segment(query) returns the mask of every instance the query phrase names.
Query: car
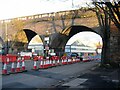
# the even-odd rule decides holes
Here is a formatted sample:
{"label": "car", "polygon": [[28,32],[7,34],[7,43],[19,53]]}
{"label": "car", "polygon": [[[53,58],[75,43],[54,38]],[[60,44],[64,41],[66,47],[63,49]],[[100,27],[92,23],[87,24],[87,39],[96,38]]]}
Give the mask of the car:
{"label": "car", "polygon": [[71,57],[75,57],[73,58],[80,56],[76,53],[71,53]]}
{"label": "car", "polygon": [[67,56],[70,57],[74,58],[79,56],[78,53],[68,53]]}

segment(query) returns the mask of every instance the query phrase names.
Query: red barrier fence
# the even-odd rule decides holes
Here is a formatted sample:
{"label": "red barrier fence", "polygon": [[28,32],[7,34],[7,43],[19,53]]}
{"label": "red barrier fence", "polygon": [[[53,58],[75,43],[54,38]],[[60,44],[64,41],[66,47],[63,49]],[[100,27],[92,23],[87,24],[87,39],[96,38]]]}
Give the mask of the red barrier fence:
{"label": "red barrier fence", "polygon": [[[26,68],[25,60],[30,60],[30,62],[33,62],[33,65],[31,65],[31,69],[35,70],[42,69],[47,69],[47,68],[56,66],[60,65],[64,65],[76,63],[81,61],[80,58],[81,57],[74,57],[76,58],[71,57],[63,56],[61,58],[58,56],[47,57],[45,58],[42,56],[37,56],[37,55],[32,58],[29,56],[20,56],[9,54],[5,55],[0,55],[0,59],[3,64],[2,67],[2,74],[5,75],[16,73],[23,72],[27,71]],[[84,58],[82,62],[87,62],[88,60],[88,59],[85,59],[84,61]],[[94,60],[99,60],[99,58],[95,59]],[[93,61],[91,60],[89,60],[89,61]],[[29,62],[27,61],[26,61],[27,63]],[[39,67],[38,65],[39,62]],[[8,69],[9,68],[11,69]]]}

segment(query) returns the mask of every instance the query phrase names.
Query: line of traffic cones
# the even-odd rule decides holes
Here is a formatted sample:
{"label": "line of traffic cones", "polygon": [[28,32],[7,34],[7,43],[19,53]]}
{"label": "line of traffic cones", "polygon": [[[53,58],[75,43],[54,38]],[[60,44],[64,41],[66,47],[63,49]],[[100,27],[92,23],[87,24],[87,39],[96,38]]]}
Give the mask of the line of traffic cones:
{"label": "line of traffic cones", "polygon": [[[16,58],[16,60],[11,58],[10,57],[11,61],[11,68],[9,72],[8,71],[7,65],[9,64],[8,60],[9,60],[7,56],[6,56],[3,61],[3,66],[2,75],[6,75],[18,73],[26,72],[27,71],[25,67],[25,60],[23,56],[21,60],[21,57]],[[16,65],[17,65],[15,69],[15,62],[17,61],[17,64]],[[22,60],[22,66],[21,68],[20,63]]]}

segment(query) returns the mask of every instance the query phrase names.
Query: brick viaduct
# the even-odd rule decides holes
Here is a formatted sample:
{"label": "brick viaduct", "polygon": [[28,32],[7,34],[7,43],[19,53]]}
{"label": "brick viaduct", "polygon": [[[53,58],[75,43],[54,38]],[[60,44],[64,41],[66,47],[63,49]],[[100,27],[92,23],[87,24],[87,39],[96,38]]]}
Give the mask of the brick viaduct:
{"label": "brick viaduct", "polygon": [[[74,35],[78,33],[79,32],[87,31],[91,31],[96,33],[100,35],[101,37],[103,36],[101,31],[102,31],[99,26],[97,18],[94,12],[90,11],[75,10],[71,10],[69,11],[65,11],[49,13],[34,15],[22,17],[11,19],[5,20],[1,20],[0,22],[1,28],[0,26],[0,31],[1,35],[0,35],[3,39],[4,40],[6,36],[8,37],[6,38],[11,38],[10,36],[20,31],[16,29],[19,28],[25,31],[28,30],[33,31],[34,34],[38,34],[43,39],[47,35],[49,36],[51,40],[50,41],[50,47],[53,48],[63,48],[66,44],[69,39],[70,38]],[[120,31],[113,25],[112,25],[110,33],[110,45],[109,50],[110,48],[110,53],[108,57],[111,60],[118,63],[120,60],[120,41],[119,39],[120,35]],[[29,42],[34,35],[28,34],[28,40]],[[17,24],[17,27],[14,26]],[[6,35],[5,31],[6,33],[7,31],[7,35]],[[43,42],[44,44],[44,41]]]}

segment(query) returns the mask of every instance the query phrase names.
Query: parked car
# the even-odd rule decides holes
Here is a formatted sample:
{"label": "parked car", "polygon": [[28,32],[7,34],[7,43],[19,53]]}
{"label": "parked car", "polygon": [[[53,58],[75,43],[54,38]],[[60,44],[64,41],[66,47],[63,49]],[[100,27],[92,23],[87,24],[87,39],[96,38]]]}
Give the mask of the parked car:
{"label": "parked car", "polygon": [[76,53],[68,53],[67,56],[70,57],[74,58],[80,56]]}

